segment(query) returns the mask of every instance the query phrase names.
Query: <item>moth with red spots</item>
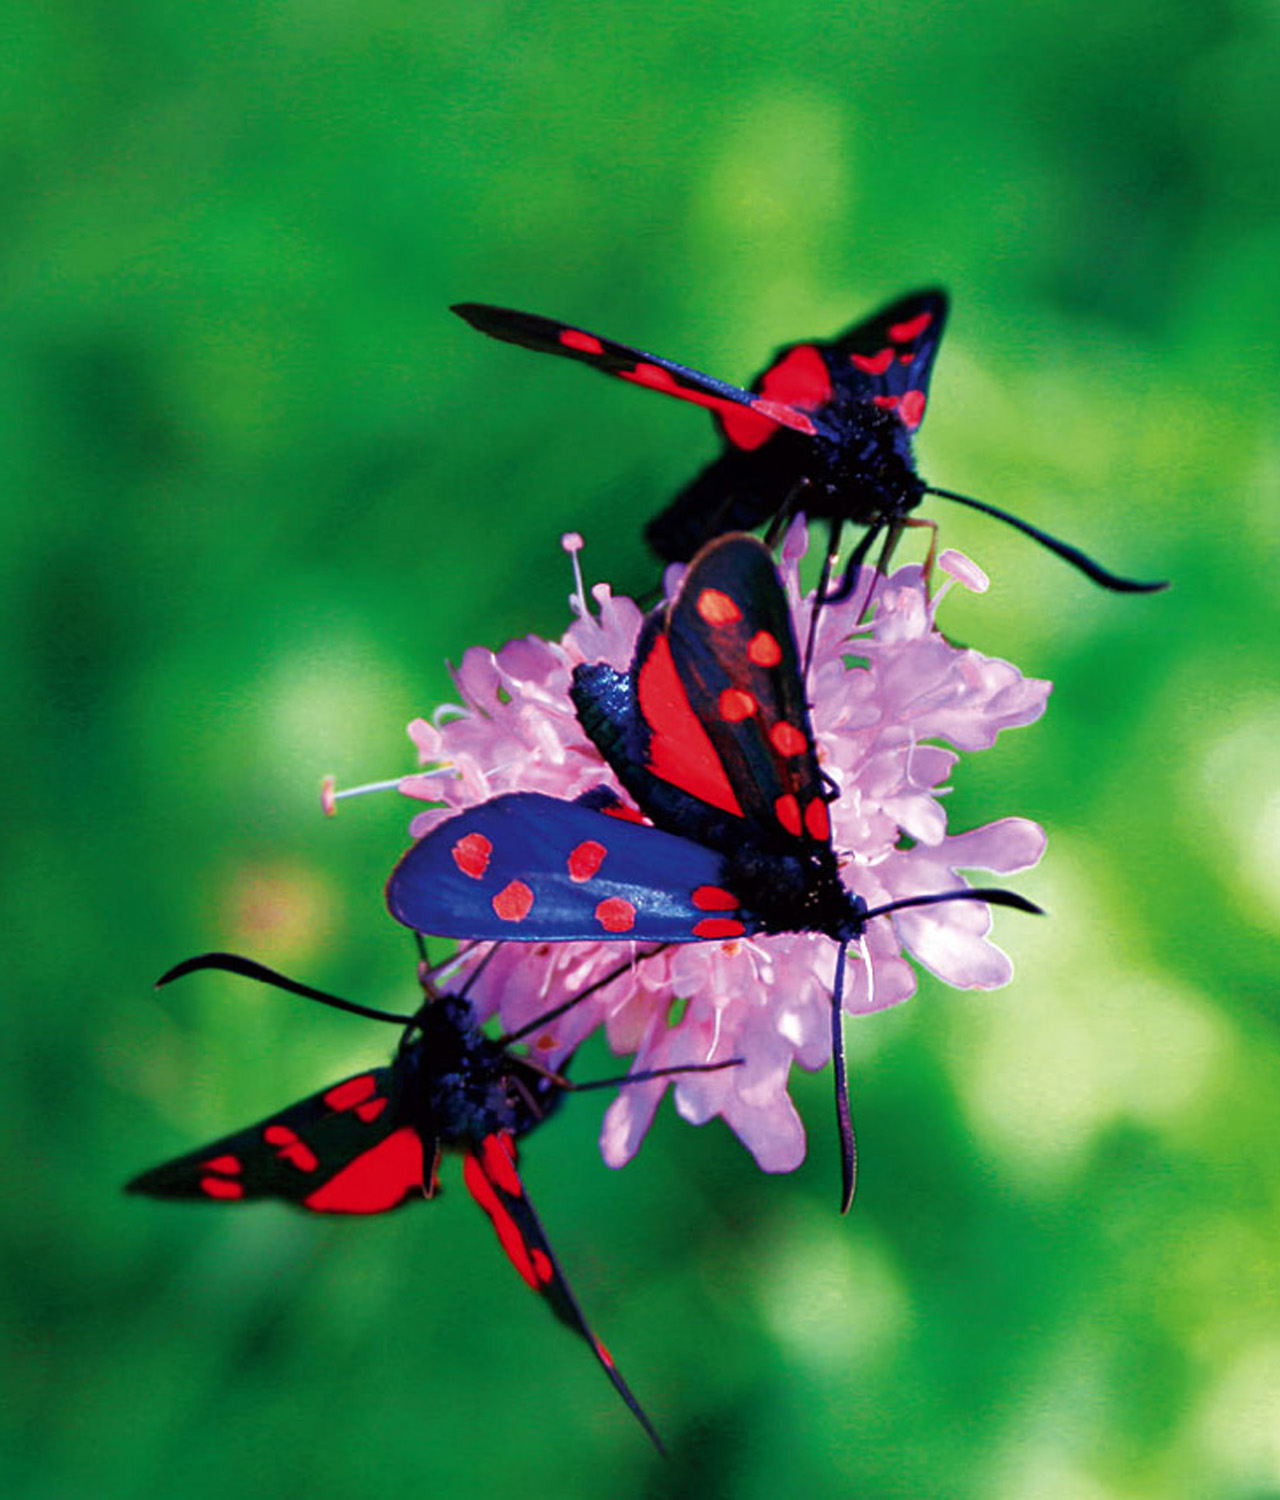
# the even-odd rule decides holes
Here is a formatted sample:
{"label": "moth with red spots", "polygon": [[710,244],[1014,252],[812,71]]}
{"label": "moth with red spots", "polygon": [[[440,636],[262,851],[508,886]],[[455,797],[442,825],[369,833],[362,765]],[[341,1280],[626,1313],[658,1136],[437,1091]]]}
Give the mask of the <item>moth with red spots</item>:
{"label": "moth with red spots", "polygon": [[[397,1016],[355,1005],[298,983],[246,958],[213,952],[183,962],[162,977],[160,985],[204,968],[233,972],[359,1014],[405,1025],[399,1048],[388,1066],[365,1070],[237,1132],[139,1175],[125,1190],[160,1198],[229,1203],[275,1198],[315,1213],[374,1215],[436,1194],[442,1153],[453,1150],[463,1155],[463,1180],[474,1199],[491,1219],[503,1248],[524,1281],[547,1302],[555,1316],[587,1342],[619,1394],[660,1452],[663,1447],[652,1425],[581,1312],[525,1191],[518,1167],[516,1142],[549,1117],[567,1089],[596,1088],[600,1084],[573,1084],[509,1050],[510,1043],[548,1023],[565,1005],[504,1038],[491,1039],[481,1031],[466,998],[429,996],[414,1016]],[[625,965],[591,987],[597,989],[624,973]]]}
{"label": "moth with red spots", "polygon": [[877,535],[886,532],[880,563],[882,572],[904,526],[934,524],[910,518],[928,493],[974,508],[1014,526],[1111,591],[1148,593],[1168,585],[1118,577],[1074,547],[988,503],[925,483],[918,473],[911,444],[927,407],[930,376],[949,310],[945,293],[933,288],[902,297],[829,341],[809,341],[784,347],[746,390],[677,363],[545,317],[484,304],[460,303],[451,309],[479,331],[504,341],[577,360],[614,377],[710,409],[718,426],[724,450],[648,525],[645,536],[661,558],[686,562],[715,535],[769,523],[774,535],[796,511],[830,523],[829,560],[836,554],[845,522],[868,528],[851,555],[835,598],[846,597]]}
{"label": "moth with red spots", "polygon": [[508,793],[460,813],[432,829],[403,857],[387,884],[390,911],[415,930],[448,936],[532,941],[628,938],[677,943],[786,932],[820,932],[839,944],[832,1004],[832,1047],[842,1159],[842,1210],[853,1200],[855,1164],[841,1025],[845,954],[873,918],[907,907],[957,900],[984,901],[1035,912],[1040,909],[1011,891],[982,888],[933,893],[870,908],[841,878],[827,810],[834,793],[819,769],[787,600],[766,546],[752,537],[732,533],[707,545],[692,562],[674,600],[645,621],[629,674],[602,664],[577,666],[572,693],[581,724],[648,822],[626,821],[619,805],[603,809],[533,793]]}

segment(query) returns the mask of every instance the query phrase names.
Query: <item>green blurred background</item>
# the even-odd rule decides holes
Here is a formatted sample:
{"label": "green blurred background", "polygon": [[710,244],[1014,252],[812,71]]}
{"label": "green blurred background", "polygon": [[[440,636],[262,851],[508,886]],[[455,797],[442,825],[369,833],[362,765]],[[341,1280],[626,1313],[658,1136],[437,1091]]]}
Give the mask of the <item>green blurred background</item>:
{"label": "green blurred background", "polygon": [[[3,6],[0,280],[5,758],[4,1493],[29,1497],[456,1495],[1110,1497],[1280,1496],[1279,1122],[1275,967],[1280,860],[1275,351],[1280,342],[1275,9],[1258,1],[855,5],[270,3],[10,3]],[[950,632],[1057,684],[1046,719],[960,766],[949,806],[954,829],[1018,811],[1050,830],[1047,860],[1016,884],[1051,908],[1048,921],[997,920],[1019,975],[1006,991],[965,997],[926,980],[913,1003],[850,1027],[864,1168],[855,1213],[839,1221],[828,1075],[797,1079],[812,1152],[793,1177],[765,1178],[719,1124],[695,1133],[665,1110],[636,1163],[611,1174],[594,1148],[603,1100],[577,1100],[526,1149],[529,1186],[579,1295],[676,1455],[663,1468],[584,1350],[518,1285],[455,1176],[440,1202],[367,1223],[312,1223],[272,1207],[226,1214],[122,1198],[126,1177],[387,1053],[384,1030],[216,975],[153,994],[154,977],[190,952],[229,946],[372,1005],[413,1003],[412,949],[381,910],[381,880],[405,837],[406,806],[390,796],[319,816],[321,774],[350,783],[410,766],[403,723],[451,695],[443,659],[567,622],[563,529],[584,531],[588,578],[648,587],[639,522],[714,450],[704,415],[480,339],[444,310],[471,297],[562,315],[725,376],[746,379],[779,343],[836,331],[889,296],[937,281],[955,298],[919,452],[925,474],[1018,511],[1127,572],[1176,581],[1157,598],[1108,597],[1013,533],[937,501],[932,511],[994,577],[990,595],[944,606]]]}

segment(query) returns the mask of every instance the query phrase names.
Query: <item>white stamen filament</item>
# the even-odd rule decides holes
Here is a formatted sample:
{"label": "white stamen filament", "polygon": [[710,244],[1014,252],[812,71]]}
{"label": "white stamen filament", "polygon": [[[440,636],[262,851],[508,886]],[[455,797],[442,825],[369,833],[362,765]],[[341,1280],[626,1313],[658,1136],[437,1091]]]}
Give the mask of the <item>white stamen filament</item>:
{"label": "white stamen filament", "polygon": [[579,558],[579,553],[585,544],[582,535],[576,532],[568,532],[561,536],[561,547],[571,556],[575,585],[575,593],[570,596],[569,602],[571,607],[581,620],[588,618],[589,610]]}
{"label": "white stamen filament", "polygon": [[330,776],[323,778],[321,794],[321,805],[325,816],[331,817],[336,814],[336,805],[340,800],[372,793],[399,790],[404,783],[426,773],[409,773],[392,779],[364,784],[352,788],[337,789],[336,778]]}

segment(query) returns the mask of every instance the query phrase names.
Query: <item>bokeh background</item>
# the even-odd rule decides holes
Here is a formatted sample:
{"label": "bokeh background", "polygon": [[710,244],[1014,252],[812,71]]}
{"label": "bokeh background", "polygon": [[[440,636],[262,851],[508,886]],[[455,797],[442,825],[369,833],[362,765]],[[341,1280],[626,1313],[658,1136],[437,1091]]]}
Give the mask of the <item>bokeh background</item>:
{"label": "bokeh background", "polygon": [[[1280,1103],[1275,962],[1280,874],[1277,654],[1277,16],[1259,0],[881,4],[404,3],[36,4],[4,4],[0,347],[4,707],[3,1490],[24,1497],[461,1495],[1111,1497],[1280,1496]],[[393,775],[412,765],[404,722],[451,696],[444,658],[567,623],[564,529],[584,532],[588,577],[648,588],[639,524],[715,447],[704,414],[478,338],[445,310],[467,297],[543,310],[742,380],[780,343],[835,332],[891,295],[940,281],[955,300],[919,450],[926,475],[1015,509],[1121,569],[1175,580],[1159,598],[1108,597],[1003,527],[935,502],[945,536],[991,572],[992,592],[945,605],[950,632],[1057,684],[1046,719],[958,768],[952,828],[1019,811],[1050,830],[1043,866],[1018,881],[1052,916],[997,920],[1019,973],[1004,992],[962,996],[925,979],[912,1003],[849,1028],[864,1167],[855,1213],[839,1221],[827,1074],[796,1080],[812,1151],[793,1177],[765,1178],[719,1124],[694,1132],[666,1109],[636,1163],[611,1174],[595,1149],[602,1099],[576,1100],[526,1148],[530,1189],[584,1304],[675,1453],[663,1467],[584,1351],[516,1281],[455,1175],[439,1202],[367,1223],[315,1223],[270,1206],[235,1214],[122,1198],[123,1179],[386,1054],[385,1030],[222,977],[154,993],[153,978],[189,952],[233,947],[372,1005],[413,1003],[413,952],[379,896],[408,810],[387,796],[320,818],[318,781]]]}

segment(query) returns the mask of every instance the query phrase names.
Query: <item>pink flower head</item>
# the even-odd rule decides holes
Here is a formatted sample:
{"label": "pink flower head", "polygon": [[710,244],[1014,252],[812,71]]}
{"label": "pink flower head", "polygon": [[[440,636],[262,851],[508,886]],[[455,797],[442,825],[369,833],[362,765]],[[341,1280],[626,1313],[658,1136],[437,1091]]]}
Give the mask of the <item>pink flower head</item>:
{"label": "pink flower head", "polygon": [[[938,604],[955,582],[981,593],[986,577],[964,556],[948,551],[939,564],[949,579],[931,600],[919,565],[903,567],[882,580],[866,568],[846,603],[824,605],[818,621],[808,687],[819,757],[841,794],[830,806],[833,841],[846,884],[873,908],[894,900],[964,887],[960,868],[1010,874],[1036,864],[1046,841],[1038,824],[1013,816],[961,834],[949,834],[941,797],[960,752],[988,748],[1002,729],[1031,723],[1043,714],[1050,683],[1026,678],[1010,663],[950,644],[934,625]],[[507,1030],[518,1029],[611,973],[618,975],[528,1040],[554,1066],[601,1024],[615,1052],[634,1055],[634,1072],[743,1058],[739,1067],[624,1087],[605,1115],[601,1148],[608,1164],[620,1167],[636,1152],[667,1086],[674,1086],[677,1111],[694,1124],[720,1114],[767,1171],[790,1171],[804,1158],[804,1130],[786,1090],[792,1063],[815,1070],[830,1061],[830,1009],[837,945],[821,934],[801,933],[683,944],[645,958],[645,946],[618,942],[505,943],[492,952],[468,993],[482,1016],[498,1011]],[[596,584],[590,612],[579,580],[575,621],[558,643],[527,636],[494,652],[472,647],[453,676],[461,703],[408,726],[425,771],[398,784],[411,797],[439,804],[413,818],[411,832],[418,837],[459,810],[507,791],[538,791],[569,799],[604,786],[627,798],[578,721],[569,694],[574,665],[601,661],[628,670],[643,617],[638,605]],[[852,1015],[881,1009],[909,998],[918,982],[903,950],[956,988],[994,989],[1011,978],[1009,959],[987,938],[992,916],[985,904],[957,901],[871,920],[845,968],[844,1007]],[[784,544],[780,568],[798,640],[804,641],[811,609],[797,576],[808,533],[797,521]],[[873,577],[876,583],[870,622],[859,622]],[[668,569],[668,593],[677,588],[683,567]],[[480,950],[460,961],[464,972],[475,967]],[[571,535],[565,545],[576,555],[582,539]]]}

